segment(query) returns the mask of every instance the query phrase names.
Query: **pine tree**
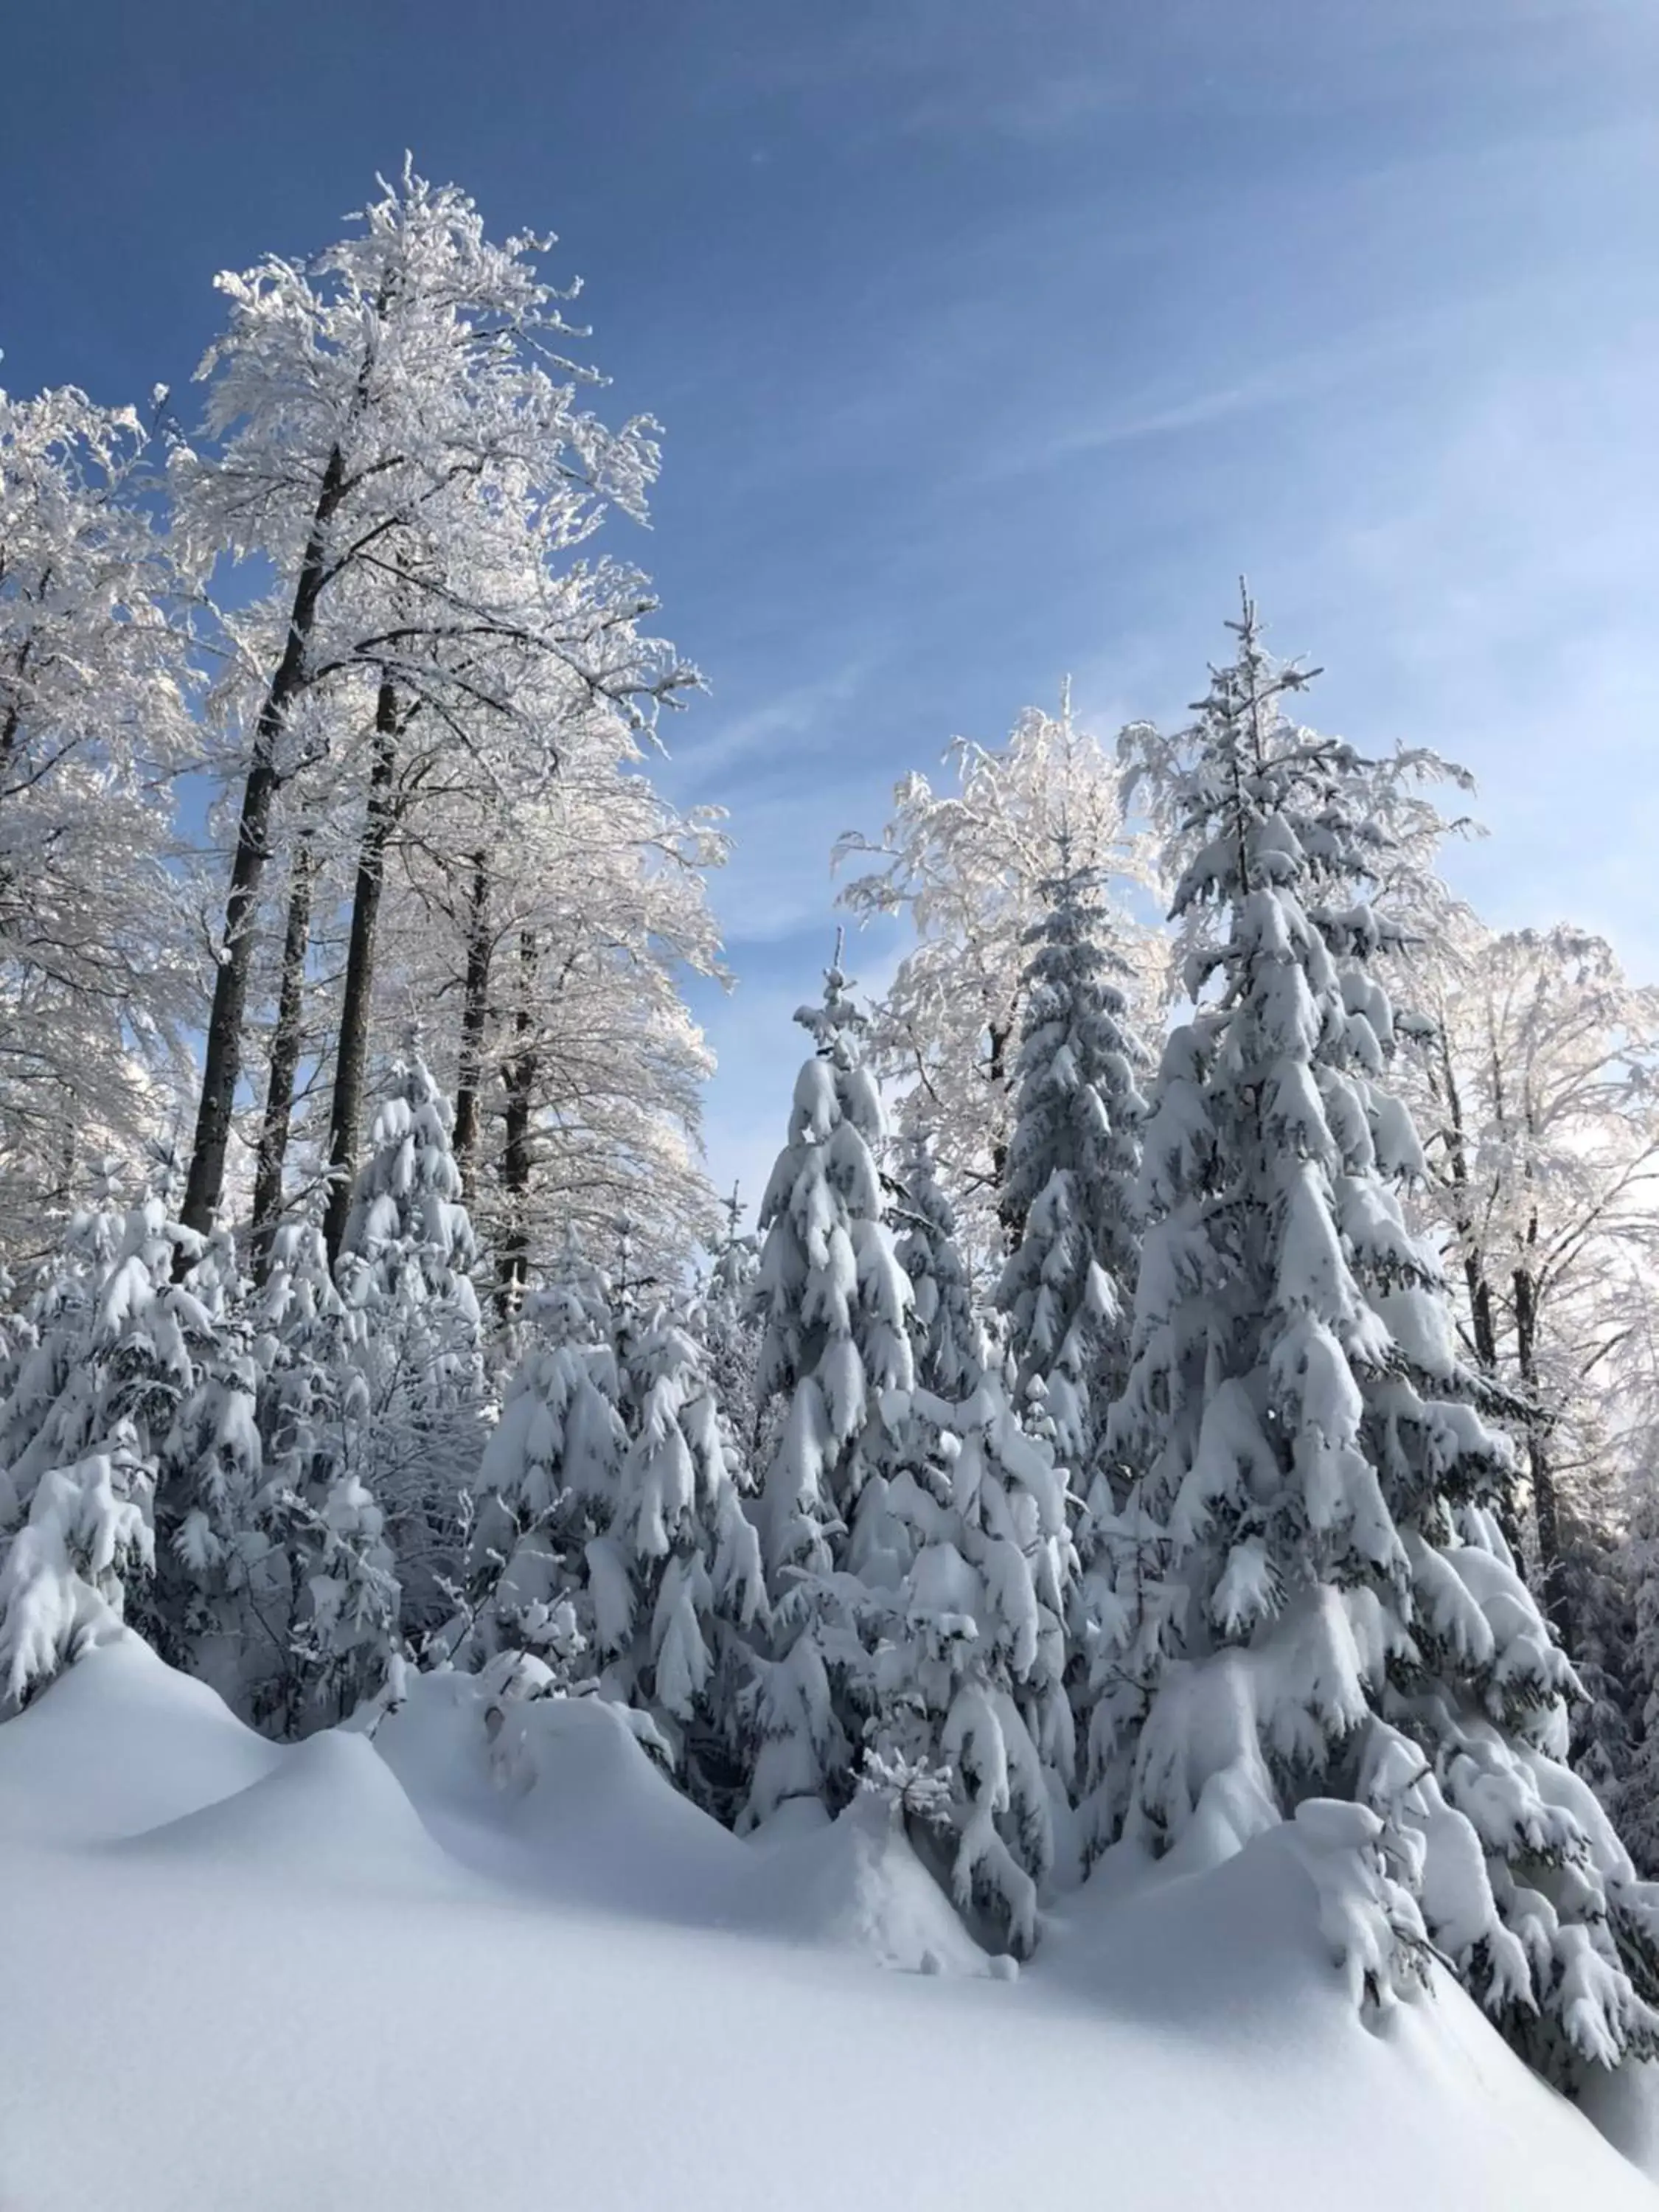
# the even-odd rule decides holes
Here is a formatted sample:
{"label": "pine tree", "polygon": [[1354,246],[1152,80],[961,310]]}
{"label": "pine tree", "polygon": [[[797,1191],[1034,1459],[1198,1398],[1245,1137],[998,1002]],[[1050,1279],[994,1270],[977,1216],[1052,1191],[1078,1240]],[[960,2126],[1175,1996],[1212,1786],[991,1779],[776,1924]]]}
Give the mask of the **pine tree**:
{"label": "pine tree", "polygon": [[758,1283],[766,1321],[757,1385],[763,1404],[776,1399],[783,1409],[760,1501],[759,1519],[775,1630],[756,1697],[757,1769],[745,1818],[761,1820],[790,1796],[817,1796],[834,1805],[848,1793],[861,1725],[866,1655],[860,1640],[857,1584],[845,1570],[879,1543],[887,1479],[897,1450],[881,1394],[909,1389],[915,1373],[907,1323],[912,1291],[896,1261],[884,1212],[877,1157],[885,1133],[878,1089],[862,1062],[863,1020],[849,997],[838,945],[822,1006],[797,1012],[817,1048],[797,1076],[788,1139],[769,1180],[758,1217],[765,1237]]}
{"label": "pine tree", "polygon": [[73,1460],[94,1436],[99,1377],[89,1354],[93,1321],[104,1286],[125,1250],[129,1215],[120,1199],[118,1164],[106,1159],[94,1171],[92,1200],[72,1214],[65,1227],[61,1249],[44,1269],[32,1294],[9,1322],[9,1388],[0,1411],[0,1530],[15,1522],[27,1508],[33,1481],[53,1460]]}
{"label": "pine tree", "polygon": [[12,1535],[0,1560],[0,1716],[23,1705],[64,1667],[118,1630],[123,1622],[127,1581],[149,1575],[155,1561],[149,1509],[154,1477],[125,1437],[116,1437],[109,1449],[46,1473],[34,1488],[27,1522]]}
{"label": "pine tree", "polygon": [[404,1627],[416,1640],[441,1626],[448,1610],[444,1591],[459,1569],[462,1537],[456,1514],[477,1469],[483,1441],[483,1376],[478,1301],[471,1278],[477,1250],[451,1143],[452,1112],[422,1060],[415,1055],[392,1064],[388,1089],[374,1121],[369,1155],[356,1180],[336,1273],[341,1298],[356,1322],[353,1356],[366,1392],[361,1481],[385,1515],[403,1585]]}
{"label": "pine tree", "polygon": [[181,1285],[163,1291],[188,1354],[190,1376],[157,1452],[155,1506],[157,1570],[141,1625],[167,1661],[211,1682],[236,1710],[248,1712],[256,1701],[255,1681],[275,1659],[269,1620],[283,1574],[258,1510],[264,1477],[263,1443],[257,1419],[259,1382],[251,1322],[231,1238],[216,1231]]}
{"label": "pine tree", "polygon": [[747,1745],[741,1716],[753,1670],[751,1643],[767,1614],[757,1533],[743,1509],[738,1459],[707,1368],[692,1335],[660,1304],[637,1316],[624,1304],[617,1333],[621,1412],[628,1438],[605,1528],[583,1547],[584,1580],[603,1692],[650,1716],[670,1747],[676,1770],[699,1803],[730,1817],[746,1779]]}
{"label": "pine tree", "polygon": [[[1000,1374],[980,1372],[965,1399],[952,1405],[919,1390],[911,1402],[909,1464],[887,1486],[887,1516],[908,1538],[909,1560],[895,1591],[875,1608],[881,1626],[872,1674],[869,1765],[878,1776],[928,1784],[925,1822],[946,1840],[952,1891],[963,1908],[978,1911],[987,1935],[1024,1955],[1036,1943],[1037,1893],[1055,1865],[1054,1815],[1074,1778],[1074,1729],[1064,1683],[1066,1613],[1075,1559],[1067,1525],[1064,1479],[1047,1441],[1031,1436],[1018,1417]],[[925,1427],[933,1438],[925,1455],[915,1448]]]}
{"label": "pine tree", "polygon": [[715,1401],[730,1431],[730,1446],[744,1471],[753,1467],[760,1443],[760,1413],[757,1382],[762,1332],[757,1297],[759,1257],[758,1239],[738,1230],[741,1212],[736,1187],[726,1204],[727,1231],[714,1252],[709,1274],[692,1311],[692,1328],[703,1350]]}
{"label": "pine tree", "polygon": [[[1532,2058],[1558,2075],[1652,2047],[1650,1905],[1599,1806],[1565,1766],[1571,1669],[1544,1626],[1498,1532],[1495,1513],[1513,1476],[1513,1453],[1485,1418],[1486,1388],[1460,1361],[1439,1265],[1403,1220],[1401,1193],[1424,1168],[1412,1121],[1387,1085],[1394,1012],[1371,965],[1395,931],[1370,901],[1389,857],[1381,781],[1427,760],[1379,767],[1287,721],[1278,702],[1307,679],[1269,665],[1247,599],[1235,664],[1217,672],[1194,729],[1168,743],[1143,730],[1128,740],[1183,855],[1175,910],[1194,923],[1186,983],[1195,1010],[1167,1045],[1146,1131],[1143,1194],[1149,1224],[1138,1291],[1129,1384],[1111,1419],[1112,1443],[1144,1486],[1134,1503],[1163,1526],[1170,1650],[1127,1765],[1124,1832],[1158,1849],[1193,1831],[1237,1839],[1318,1796],[1351,1801],[1364,1818],[1352,1834],[1415,1875],[1428,1933],[1483,2005]],[[1359,1943],[1373,1984],[1389,1979],[1382,1961],[1421,1955],[1410,1911],[1389,1906]]]}
{"label": "pine tree", "polygon": [[583,1547],[604,1529],[628,1441],[618,1405],[620,1392],[610,1285],[602,1273],[568,1250],[559,1279],[533,1297],[524,1320],[528,1342],[505,1390],[500,1419],[491,1431],[475,1479],[476,1506],[467,1547],[462,1613],[447,1639],[459,1662],[477,1668],[505,1651],[528,1652],[568,1684],[579,1679],[591,1656],[591,1620],[584,1628],[579,1601]]}
{"label": "pine tree", "polygon": [[1562,1610],[1572,1626],[1568,1647],[1582,1695],[1571,1710],[1571,1765],[1589,1784],[1617,1826],[1624,1820],[1626,1787],[1640,1724],[1641,1697],[1635,1694],[1638,1586],[1628,1530],[1613,1530],[1570,1510],[1561,1513],[1557,1533],[1557,1577]]}
{"label": "pine tree", "polygon": [[[106,1176],[93,1205],[71,1220],[63,1257],[35,1302],[27,1332],[33,1338],[0,1415],[7,1473],[0,1531],[18,1557],[7,1581],[13,1653],[28,1646],[29,1683],[81,1648],[88,1623],[106,1625],[112,1607],[129,1603],[134,1624],[174,1663],[191,1665],[212,1627],[225,1625],[225,1589],[239,1579],[233,1565],[218,1571],[250,1536],[242,1474],[258,1442],[228,1405],[210,1437],[196,1423],[228,1350],[220,1329],[235,1262],[227,1238],[207,1243],[172,1219],[159,1188],[123,1212]],[[55,1613],[64,1633],[46,1636],[15,1626],[27,1609],[38,1623]],[[210,1455],[198,1465],[191,1446],[204,1441]]]}
{"label": "pine tree", "polygon": [[1024,1016],[1017,1069],[1018,1099],[1006,1170],[1002,1213],[1018,1237],[997,1288],[1022,1399],[1037,1382],[1062,1455],[1080,1480],[1091,1468],[1100,1415],[1120,1384],[1126,1362],[1128,1300],[1137,1261],[1131,1200],[1138,1164],[1136,1068],[1143,1055],[1127,1025],[1126,999],[1113,974],[1123,968],[1104,939],[1105,923],[1091,872],[1073,867],[1062,841],[1060,872],[1043,885],[1047,911],[1027,935],[1032,950],[1023,979]]}
{"label": "pine tree", "polygon": [[898,1236],[896,1256],[912,1287],[913,1301],[908,1316],[916,1386],[945,1400],[962,1400],[972,1395],[985,1373],[990,1354],[984,1326],[976,1309],[967,1264],[958,1244],[955,1212],[938,1180],[931,1147],[924,1134],[909,1138],[891,1207]]}
{"label": "pine tree", "polygon": [[356,1355],[365,1326],[363,1316],[349,1314],[330,1276],[321,1231],[313,1224],[283,1224],[273,1235],[269,1273],[258,1304],[255,1361],[261,1380],[258,1416],[266,1464],[259,1513],[285,1571],[266,1615],[271,1665],[256,1699],[252,1718],[289,1736],[340,1720],[397,1681],[403,1662],[400,1584],[381,1507],[368,1484],[369,1387]]}
{"label": "pine tree", "polygon": [[568,1252],[558,1282],[533,1297],[525,1323],[531,1340],[510,1382],[480,1469],[463,1624],[453,1646],[463,1664],[484,1667],[506,1650],[529,1653],[564,1691],[593,1691],[642,1715],[675,1772],[704,1808],[730,1817],[744,1778],[744,1705],[751,1634],[764,1623],[765,1597],[757,1534],[743,1508],[729,1437],[696,1341],[660,1303],[635,1310],[631,1293]]}
{"label": "pine tree", "polygon": [[1650,1488],[1638,1503],[1628,1534],[1633,1596],[1633,1628],[1627,1687],[1635,1737],[1619,1798],[1622,1832],[1638,1866],[1650,1878],[1659,1878],[1659,1492]]}
{"label": "pine tree", "polygon": [[[895,787],[892,815],[878,844],[853,831],[836,841],[836,864],[854,858],[873,865],[846,885],[840,901],[860,918],[903,915],[915,936],[873,1018],[872,1065],[899,1091],[897,1110],[906,1133],[925,1130],[957,1215],[960,1241],[976,1285],[994,1284],[1008,1255],[1010,1224],[1002,1210],[1016,1095],[1030,930],[1042,920],[1058,840],[1066,836],[1076,866],[1146,885],[1152,880],[1146,839],[1127,834],[1115,766],[1100,743],[1073,720],[1068,685],[1063,686],[1058,714],[1027,708],[1000,747],[955,738],[945,757],[952,774],[939,787],[911,773]],[[1133,1003],[1150,1015],[1163,991],[1164,945],[1121,906],[1107,899],[1108,940],[1128,957]]]}

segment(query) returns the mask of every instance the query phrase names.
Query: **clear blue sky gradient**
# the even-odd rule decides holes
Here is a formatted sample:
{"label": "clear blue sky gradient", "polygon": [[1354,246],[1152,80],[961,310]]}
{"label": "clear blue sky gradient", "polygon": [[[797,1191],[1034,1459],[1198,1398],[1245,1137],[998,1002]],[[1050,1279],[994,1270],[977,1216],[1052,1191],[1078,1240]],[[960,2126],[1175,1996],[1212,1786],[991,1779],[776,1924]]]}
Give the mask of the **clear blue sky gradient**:
{"label": "clear blue sky gradient", "polygon": [[[781,1136],[799,1040],[787,1013],[816,988],[833,927],[827,848],[842,827],[878,828],[892,781],[962,732],[992,739],[1070,671],[1081,712],[1108,734],[1131,713],[1169,717],[1195,696],[1246,568],[1279,646],[1325,664],[1310,716],[1367,744],[1435,744],[1475,769],[1491,838],[1457,856],[1459,882],[1500,922],[1571,918],[1607,931],[1643,978],[1659,977],[1654,617],[1659,576],[1659,10],[1648,0],[166,0],[143,9],[99,1],[10,9],[0,36],[0,380],[18,392],[69,379],[111,400],[185,381],[216,322],[215,270],[322,245],[408,146],[426,173],[471,189],[494,228],[556,229],[556,273],[579,272],[616,411],[652,410],[667,428],[653,536],[633,545],[662,588],[665,629],[708,672],[711,692],[670,729],[675,793],[727,805],[738,849],[715,894],[739,988],[698,998],[723,1064],[710,1098],[712,1166],[753,1191]],[[890,969],[892,942],[854,947],[866,980]]]}

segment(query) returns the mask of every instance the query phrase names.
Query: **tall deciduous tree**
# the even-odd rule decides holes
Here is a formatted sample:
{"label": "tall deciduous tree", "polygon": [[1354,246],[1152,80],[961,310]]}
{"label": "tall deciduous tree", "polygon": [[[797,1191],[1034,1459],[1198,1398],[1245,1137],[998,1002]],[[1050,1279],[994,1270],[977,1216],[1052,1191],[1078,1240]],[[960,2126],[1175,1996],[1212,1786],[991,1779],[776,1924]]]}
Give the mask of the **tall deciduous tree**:
{"label": "tall deciduous tree", "polygon": [[273,258],[245,274],[222,276],[230,324],[204,360],[210,450],[175,457],[174,484],[184,542],[198,555],[260,556],[279,578],[270,602],[228,625],[236,664],[222,695],[241,745],[242,793],[183,1217],[204,1229],[222,1197],[236,1098],[255,933],[279,792],[313,761],[295,745],[301,705],[326,688],[339,726],[373,732],[370,754],[383,760],[390,735],[380,724],[419,715],[465,739],[479,715],[514,726],[518,685],[555,662],[593,694],[632,702],[680,679],[659,661],[642,669],[626,627],[613,634],[611,592],[576,592],[561,580],[572,552],[613,506],[639,514],[659,457],[647,422],[610,432],[577,399],[593,378],[556,350],[574,334],[533,262],[544,242],[526,236],[492,245],[471,201],[453,187],[432,188],[408,168],[364,213],[360,230],[306,264]]}
{"label": "tall deciduous tree", "polygon": [[559,770],[534,795],[508,807],[499,793],[459,792],[401,823],[394,839],[380,1015],[386,1024],[421,1010],[427,1014],[435,1060],[456,1073],[458,1155],[465,1156],[479,1229],[495,1255],[499,1288],[511,1306],[533,1273],[545,1273],[571,1227],[595,1250],[619,1213],[628,1213],[641,1261],[663,1280],[679,1272],[714,1225],[713,1199],[700,1164],[702,1084],[713,1062],[683,996],[686,975],[722,975],[705,878],[726,851],[717,819],[705,809],[682,814],[664,799],[646,772],[639,737],[617,714],[588,712],[558,726]]}
{"label": "tall deciduous tree", "polygon": [[190,718],[186,584],[147,501],[148,441],[131,410],[102,409],[71,388],[21,401],[0,392],[0,1251],[40,1253],[40,1213],[68,1214],[96,1159],[106,1149],[133,1153],[167,1127],[166,1085],[183,1074],[185,1031],[198,1010],[198,984],[180,881],[167,865],[172,832],[167,781],[198,750]]}
{"label": "tall deciduous tree", "polygon": [[1571,1646],[1576,1640],[1565,1526],[1574,1512],[1608,1517],[1605,1493],[1621,1471],[1622,1400],[1632,1363],[1644,1351],[1659,1235],[1659,994],[1631,984],[1606,941],[1567,926],[1498,933],[1466,915],[1408,950],[1407,972],[1427,1023],[1419,1051],[1402,1057],[1402,1078],[1423,1130],[1432,1172],[1423,1197],[1462,1291],[1462,1323],[1475,1361],[1513,1393],[1534,1516],[1540,1585],[1549,1618]]}

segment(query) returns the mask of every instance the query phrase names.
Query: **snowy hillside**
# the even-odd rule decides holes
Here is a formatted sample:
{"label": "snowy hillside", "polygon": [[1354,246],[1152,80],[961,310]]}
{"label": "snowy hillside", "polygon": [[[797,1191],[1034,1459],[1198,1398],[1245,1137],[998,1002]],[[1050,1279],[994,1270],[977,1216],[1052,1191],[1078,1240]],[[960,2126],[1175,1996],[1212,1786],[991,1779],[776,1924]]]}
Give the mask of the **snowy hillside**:
{"label": "snowy hillside", "polygon": [[266,1744],[130,1636],[91,1654],[0,1735],[0,2204],[44,2212],[98,2205],[117,2212],[287,2212],[650,2208],[1464,2208],[1640,2209],[1650,2185],[1516,2059],[1449,1981],[1372,2032],[1360,2023],[1319,1931],[1317,1897],[1285,1827],[1210,1872],[1074,1894],[1064,1930],[1016,1980],[992,1970],[872,1798],[838,1821],[737,1841],[662,1782],[617,1716],[593,1701],[543,1701],[508,1715],[490,1744],[471,1681],[426,1677],[379,1739],[330,1731],[293,1748]]}

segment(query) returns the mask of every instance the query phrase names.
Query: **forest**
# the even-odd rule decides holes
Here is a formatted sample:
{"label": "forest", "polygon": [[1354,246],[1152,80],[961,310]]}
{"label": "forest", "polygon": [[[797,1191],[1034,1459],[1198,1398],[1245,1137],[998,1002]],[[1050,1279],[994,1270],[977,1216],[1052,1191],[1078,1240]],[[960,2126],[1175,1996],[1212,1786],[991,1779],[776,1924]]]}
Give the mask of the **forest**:
{"label": "forest", "polygon": [[[90,1653],[132,1635],[276,1743],[388,1726],[427,1676],[463,1681],[491,1744],[556,1704],[605,1703],[675,1791],[741,1837],[799,1807],[883,1806],[977,1946],[1017,1961],[1066,1940],[1052,1911],[1112,1854],[1220,1853],[1284,1828],[1314,1877],[1334,1960],[1367,2017],[1445,1970],[1538,2074],[1565,2091],[1659,2051],[1659,999],[1569,918],[1493,927],[1447,881],[1448,841],[1478,834],[1479,797],[1455,763],[1318,733],[1316,669],[1277,658],[1249,590],[1222,605],[1186,726],[1091,732],[1062,682],[994,745],[921,729],[889,817],[811,854],[847,925],[823,975],[800,977],[800,1064],[776,1069],[777,1162],[752,1219],[704,1174],[700,1130],[710,1052],[685,999],[689,977],[727,979],[708,887],[728,847],[719,811],[672,805],[656,769],[698,674],[634,557],[663,456],[653,419],[611,421],[576,307],[535,236],[493,237],[471,199],[406,167],[323,250],[217,276],[222,325],[191,389],[120,407],[66,387],[0,402],[0,1746]],[[884,916],[908,932],[890,986],[860,994],[860,924]]]}

